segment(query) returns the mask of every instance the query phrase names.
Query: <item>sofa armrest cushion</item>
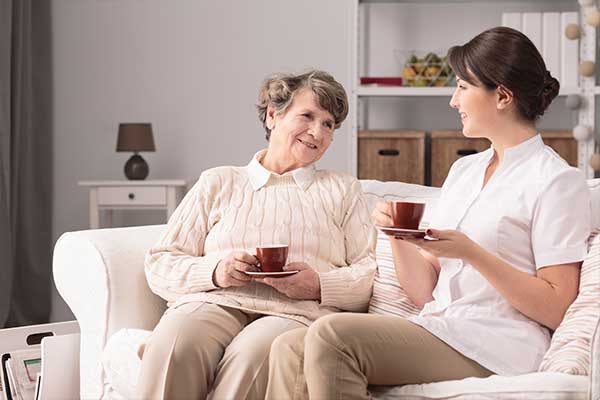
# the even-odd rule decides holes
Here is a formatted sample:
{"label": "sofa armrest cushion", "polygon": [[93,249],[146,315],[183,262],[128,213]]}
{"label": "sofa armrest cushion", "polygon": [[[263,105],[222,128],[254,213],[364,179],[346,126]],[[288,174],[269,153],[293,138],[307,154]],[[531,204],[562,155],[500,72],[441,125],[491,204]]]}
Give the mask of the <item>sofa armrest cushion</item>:
{"label": "sofa armrest cushion", "polygon": [[600,319],[600,229],[596,229],[590,237],[591,245],[587,256],[583,263],[581,270],[579,292],[578,296],[568,309],[563,320],[553,335],[550,346],[539,367],[539,371],[558,372],[580,375],[589,375],[592,349],[592,337]]}

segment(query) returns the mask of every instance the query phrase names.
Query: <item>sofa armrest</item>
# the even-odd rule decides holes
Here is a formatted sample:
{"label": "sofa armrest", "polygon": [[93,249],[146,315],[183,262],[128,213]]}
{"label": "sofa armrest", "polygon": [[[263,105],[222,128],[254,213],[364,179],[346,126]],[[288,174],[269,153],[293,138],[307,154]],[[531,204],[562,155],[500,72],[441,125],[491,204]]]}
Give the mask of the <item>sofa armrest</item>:
{"label": "sofa armrest", "polygon": [[589,399],[592,400],[600,399],[600,321],[598,321],[592,340],[592,347],[590,365],[590,388]]}
{"label": "sofa armrest", "polygon": [[104,378],[101,363],[101,354],[109,337],[121,328],[153,329],[167,306],[165,301],[151,292],[147,284],[144,272],[144,257],[146,250],[157,241],[165,225],[124,228],[91,230],[65,233],[58,240],[54,248],[53,268],[56,287],[78,320],[81,332],[81,398],[101,398],[103,394],[103,384]]}

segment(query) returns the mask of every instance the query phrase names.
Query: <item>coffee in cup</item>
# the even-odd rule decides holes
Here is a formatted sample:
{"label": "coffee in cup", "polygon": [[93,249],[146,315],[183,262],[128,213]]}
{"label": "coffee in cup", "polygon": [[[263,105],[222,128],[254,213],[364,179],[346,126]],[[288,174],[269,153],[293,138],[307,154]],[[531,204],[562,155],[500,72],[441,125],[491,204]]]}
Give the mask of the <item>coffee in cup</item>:
{"label": "coffee in cup", "polygon": [[257,247],[256,250],[256,256],[259,261],[258,267],[260,268],[262,272],[282,272],[284,266],[286,265],[288,253],[288,245],[282,244],[275,244],[273,245]]}
{"label": "coffee in cup", "polygon": [[391,201],[391,215],[393,222],[393,227],[395,228],[417,230],[423,216],[425,209],[425,203],[417,203],[397,201]]}

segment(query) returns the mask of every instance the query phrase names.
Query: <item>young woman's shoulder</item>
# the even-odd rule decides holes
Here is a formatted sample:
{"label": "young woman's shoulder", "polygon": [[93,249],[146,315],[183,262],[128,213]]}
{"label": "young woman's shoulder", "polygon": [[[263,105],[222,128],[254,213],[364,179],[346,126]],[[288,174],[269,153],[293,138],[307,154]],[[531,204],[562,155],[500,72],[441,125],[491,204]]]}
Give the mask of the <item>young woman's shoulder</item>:
{"label": "young woman's shoulder", "polygon": [[570,165],[562,158],[550,146],[545,146],[531,160],[530,164],[527,168],[529,172],[537,175],[536,180],[542,188],[558,183],[568,185],[576,185],[585,186],[585,176],[581,170]]}

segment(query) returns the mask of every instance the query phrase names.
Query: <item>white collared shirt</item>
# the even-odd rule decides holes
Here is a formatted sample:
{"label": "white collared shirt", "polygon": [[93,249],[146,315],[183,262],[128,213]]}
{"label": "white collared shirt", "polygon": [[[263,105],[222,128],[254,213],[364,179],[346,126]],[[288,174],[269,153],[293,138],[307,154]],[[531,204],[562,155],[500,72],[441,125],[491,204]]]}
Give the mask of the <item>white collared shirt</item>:
{"label": "white collared shirt", "polygon": [[[520,144],[505,151],[502,163],[482,190],[485,171],[493,157],[493,149],[460,159],[454,163],[443,186],[439,205],[430,225],[437,229],[455,229],[462,232],[488,251],[520,271],[535,275],[537,270],[546,266],[582,261],[585,257],[591,225],[590,195],[583,175],[580,170],[570,167],[549,147],[544,145],[539,134]],[[548,329],[533,321],[512,307],[474,267],[460,259],[440,258],[441,270],[433,295],[434,300],[426,304],[420,315],[409,319],[425,328],[457,350],[493,372],[503,375],[523,374],[536,370],[549,345],[550,337]]]}
{"label": "white collared shirt", "polygon": [[[250,182],[254,190],[258,190],[262,187],[266,185],[272,175],[278,175],[266,169],[260,162],[266,153],[267,149],[263,149],[255,154],[247,167]],[[315,164],[312,164],[306,167],[301,167],[278,176],[291,176],[297,185],[305,191],[313,181],[316,170]]]}

